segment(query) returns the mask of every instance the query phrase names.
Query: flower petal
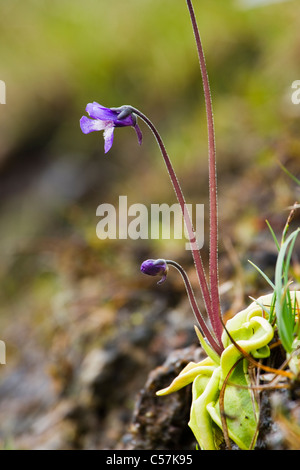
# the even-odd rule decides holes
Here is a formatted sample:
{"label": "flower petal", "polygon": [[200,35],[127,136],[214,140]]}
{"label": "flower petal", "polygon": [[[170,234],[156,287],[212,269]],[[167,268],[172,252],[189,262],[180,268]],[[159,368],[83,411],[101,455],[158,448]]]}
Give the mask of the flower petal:
{"label": "flower petal", "polygon": [[83,116],[80,120],[80,125],[81,129],[84,134],[87,134],[93,131],[98,131],[103,130],[108,126],[107,121],[103,121],[98,119],[90,119],[85,116]]}
{"label": "flower petal", "polygon": [[138,138],[139,145],[143,144],[142,143],[142,132],[139,126],[138,125],[137,123],[134,127],[135,130]]}
{"label": "flower petal", "polygon": [[111,123],[111,126],[105,128],[104,135],[103,133],[105,143],[104,148],[106,154],[111,148],[113,143],[114,131],[114,127]]}
{"label": "flower petal", "polygon": [[99,119],[105,121],[116,121],[119,113],[108,108],[102,106],[98,103],[96,102],[92,102],[94,103],[88,103],[86,107],[86,110],[90,117],[94,119]]}

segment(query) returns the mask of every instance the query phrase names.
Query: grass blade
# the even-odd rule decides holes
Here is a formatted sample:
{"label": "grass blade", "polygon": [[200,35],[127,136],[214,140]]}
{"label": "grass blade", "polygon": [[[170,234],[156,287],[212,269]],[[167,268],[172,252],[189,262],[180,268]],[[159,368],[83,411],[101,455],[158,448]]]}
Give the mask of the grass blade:
{"label": "grass blade", "polygon": [[256,265],[251,261],[249,259],[248,261],[262,276],[272,288],[274,291],[275,289],[275,285],[263,271]]}
{"label": "grass blade", "polygon": [[287,352],[291,352],[292,348],[294,325],[294,315],[292,314],[291,303],[289,302],[289,298],[287,294],[288,288],[288,273],[292,251],[296,238],[300,230],[299,228],[290,235],[282,245],[279,252],[275,270],[275,286],[276,302],[275,306],[278,330],[283,346]]}

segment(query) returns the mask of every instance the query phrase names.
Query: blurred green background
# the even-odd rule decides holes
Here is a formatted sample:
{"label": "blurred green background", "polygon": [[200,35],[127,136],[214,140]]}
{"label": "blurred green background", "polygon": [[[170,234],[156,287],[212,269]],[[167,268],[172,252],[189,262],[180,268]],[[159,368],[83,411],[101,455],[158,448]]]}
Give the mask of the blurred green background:
{"label": "blurred green background", "polygon": [[[105,202],[117,205],[119,195],[128,195],[128,204],[175,203],[173,191],[154,139],[142,123],[144,143],[139,148],[133,129],[116,129],[113,149],[104,156],[102,133],[82,134],[78,124],[88,102],[96,101],[108,107],[130,104],[140,109],[154,122],[163,137],[188,201],[207,204],[207,138],[204,103],[196,51],[185,0],[96,0],[27,0],[0,1],[0,79],[6,82],[6,104],[0,104],[0,230],[1,244],[0,337],[6,344],[6,365],[0,365],[0,442],[3,448],[116,448],[130,419],[136,394],[145,381],[149,370],[160,363],[172,349],[186,345],[190,339],[183,335],[187,324],[192,328],[193,318],[188,308],[173,331],[177,339],[163,332],[172,320],[159,319],[150,340],[132,354],[141,367],[139,377],[125,376],[121,385],[134,383],[121,398],[99,404],[91,392],[82,376],[93,360],[88,354],[109,350],[108,345],[121,344],[122,355],[131,343],[130,336],[137,328],[148,327],[147,321],[158,296],[163,310],[184,310],[180,303],[183,287],[175,275],[159,291],[153,279],[144,278],[139,271],[140,262],[149,257],[173,258],[192,269],[190,254],[182,249],[182,242],[117,240],[101,241],[96,238],[96,207]],[[265,286],[247,265],[247,257],[273,268],[273,246],[264,221],[268,218],[280,235],[288,213],[287,208],[300,196],[297,187],[280,169],[278,160],[299,178],[300,141],[299,136],[300,106],[291,103],[291,83],[300,78],[299,54],[300,42],[300,6],[297,0],[252,8],[243,8],[242,3],[234,0],[195,0],[194,4],[205,50],[214,106],[218,163],[220,235],[220,282],[225,293],[241,303]],[[83,425],[74,410],[83,409],[92,419]],[[100,374],[103,361],[94,365]],[[114,386],[114,375],[105,383]],[[205,242],[203,255],[206,260],[208,247]],[[118,375],[118,360],[112,373]],[[241,291],[236,292],[237,277]]]}

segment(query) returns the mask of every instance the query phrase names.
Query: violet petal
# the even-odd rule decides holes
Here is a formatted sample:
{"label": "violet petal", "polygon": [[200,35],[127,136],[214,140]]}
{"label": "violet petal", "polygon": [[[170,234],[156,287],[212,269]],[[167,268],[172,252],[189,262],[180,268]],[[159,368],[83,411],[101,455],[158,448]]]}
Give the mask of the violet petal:
{"label": "violet petal", "polygon": [[96,102],[92,102],[94,103],[88,103],[86,107],[86,110],[88,114],[89,114],[91,118],[107,121],[107,120],[116,121],[119,113],[108,108],[102,106],[98,103]]}
{"label": "violet petal", "polygon": [[106,128],[103,135],[105,143],[104,148],[106,154],[111,148],[113,144],[114,132],[114,128],[112,124],[111,126],[107,127]]}
{"label": "violet petal", "polygon": [[83,133],[86,134],[90,133],[90,132],[103,130],[106,128],[107,124],[105,121],[90,119],[85,116],[83,116],[80,120],[80,126]]}
{"label": "violet petal", "polygon": [[139,126],[138,125],[137,123],[134,127],[135,130],[138,138],[139,145],[143,144],[142,143],[142,132]]}

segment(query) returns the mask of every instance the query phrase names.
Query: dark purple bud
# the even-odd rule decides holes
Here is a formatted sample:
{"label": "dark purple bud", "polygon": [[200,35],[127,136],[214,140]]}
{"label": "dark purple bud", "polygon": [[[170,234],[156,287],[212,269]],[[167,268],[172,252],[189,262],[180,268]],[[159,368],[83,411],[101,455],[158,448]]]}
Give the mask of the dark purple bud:
{"label": "dark purple bud", "polygon": [[151,259],[147,259],[149,260],[144,261],[141,266],[141,271],[145,274],[152,276],[156,276],[159,275],[163,277],[158,281],[158,285],[159,284],[163,283],[166,279],[168,271],[168,266],[166,260],[162,259],[156,259],[158,260]]}

